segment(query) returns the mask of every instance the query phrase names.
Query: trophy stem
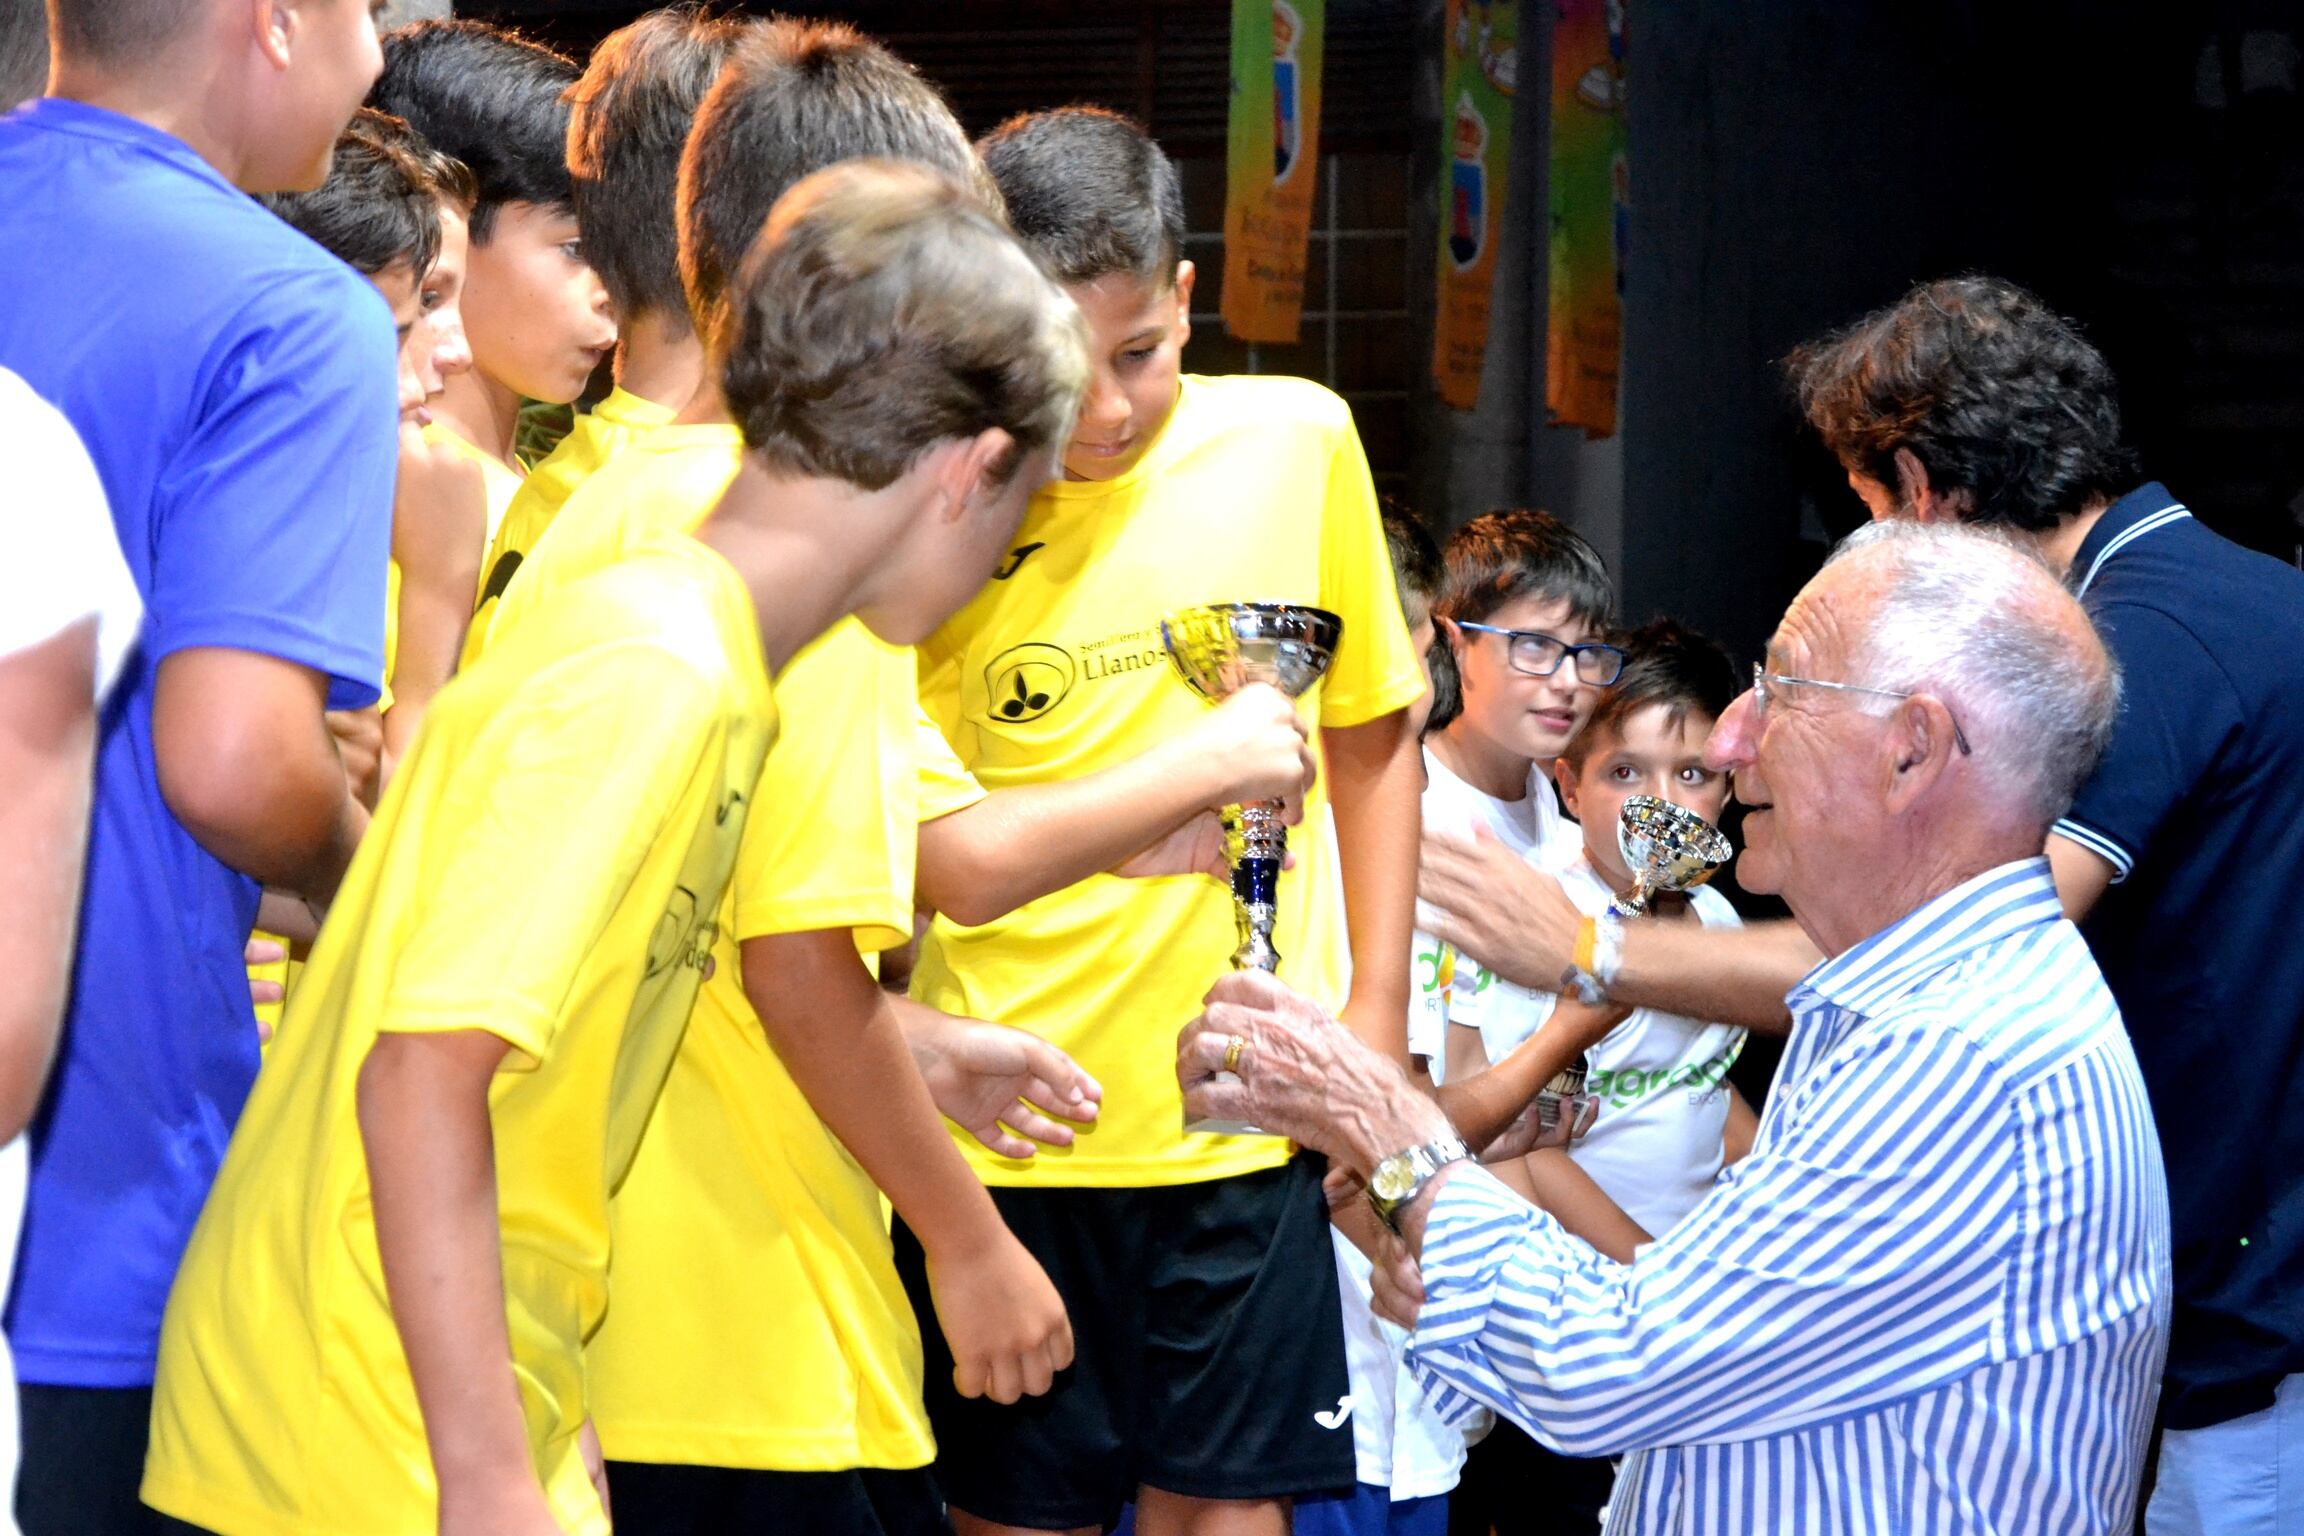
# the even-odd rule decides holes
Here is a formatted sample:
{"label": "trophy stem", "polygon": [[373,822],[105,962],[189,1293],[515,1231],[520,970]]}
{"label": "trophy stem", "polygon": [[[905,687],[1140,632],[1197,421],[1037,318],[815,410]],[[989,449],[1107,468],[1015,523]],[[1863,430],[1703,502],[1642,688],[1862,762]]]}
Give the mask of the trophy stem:
{"label": "trophy stem", "polygon": [[1276,971],[1280,958],[1272,942],[1276,916],[1276,893],[1286,845],[1286,832],[1279,801],[1263,801],[1240,806],[1237,818],[1238,838],[1228,838],[1228,849],[1232,854],[1232,878],[1238,946],[1231,957],[1232,968]]}

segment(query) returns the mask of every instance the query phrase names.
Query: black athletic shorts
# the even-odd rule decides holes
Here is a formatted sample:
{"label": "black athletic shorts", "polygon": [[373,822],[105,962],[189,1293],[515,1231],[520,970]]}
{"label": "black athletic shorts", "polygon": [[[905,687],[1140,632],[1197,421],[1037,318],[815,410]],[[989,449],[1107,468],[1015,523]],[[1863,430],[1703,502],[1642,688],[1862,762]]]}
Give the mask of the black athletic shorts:
{"label": "black athletic shorts", "polygon": [[1009,1406],[958,1396],[917,1242],[898,1224],[895,1259],[921,1323],[926,1356],[927,1405],[938,1443],[937,1478],[953,1508],[995,1522],[1043,1530],[1111,1523],[1140,1484],[1189,1497],[1220,1499],[1290,1498],[1350,1489],[1356,1474],[1339,1301],[1318,1157],[1303,1153],[1285,1167],[1203,1183],[1151,1188],[993,1188],[990,1192],[1012,1231],[1045,1268],[1069,1310],[1076,1358],[1047,1394]]}
{"label": "black athletic shorts", "polygon": [[892,1536],[951,1536],[940,1493],[928,1469],[795,1472],[610,1461],[607,1468],[615,1536]]}

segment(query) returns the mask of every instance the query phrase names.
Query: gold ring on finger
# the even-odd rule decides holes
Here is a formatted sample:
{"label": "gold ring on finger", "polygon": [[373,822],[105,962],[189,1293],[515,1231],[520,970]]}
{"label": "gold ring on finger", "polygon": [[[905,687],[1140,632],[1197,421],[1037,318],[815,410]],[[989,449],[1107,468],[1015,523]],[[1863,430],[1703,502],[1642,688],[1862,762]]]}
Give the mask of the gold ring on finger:
{"label": "gold ring on finger", "polygon": [[1229,1039],[1223,1058],[1223,1071],[1237,1075],[1240,1061],[1247,1043],[1243,1037],[1234,1036]]}

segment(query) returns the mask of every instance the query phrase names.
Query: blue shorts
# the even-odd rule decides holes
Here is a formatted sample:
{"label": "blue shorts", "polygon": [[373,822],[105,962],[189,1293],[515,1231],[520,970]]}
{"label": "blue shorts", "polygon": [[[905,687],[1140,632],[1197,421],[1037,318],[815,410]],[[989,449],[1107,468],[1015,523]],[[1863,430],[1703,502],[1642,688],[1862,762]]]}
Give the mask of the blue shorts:
{"label": "blue shorts", "polygon": [[1294,1506],[1294,1536],[1447,1536],[1449,1496],[1444,1494],[1394,1501],[1388,1488],[1361,1482],[1350,1494],[1298,1500]]}

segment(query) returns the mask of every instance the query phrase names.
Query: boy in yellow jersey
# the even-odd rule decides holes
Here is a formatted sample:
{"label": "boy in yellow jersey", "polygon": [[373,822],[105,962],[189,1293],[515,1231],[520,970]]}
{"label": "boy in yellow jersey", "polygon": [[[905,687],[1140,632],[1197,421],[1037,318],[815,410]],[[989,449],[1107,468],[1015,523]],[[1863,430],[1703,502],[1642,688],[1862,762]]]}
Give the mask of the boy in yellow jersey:
{"label": "boy in yellow jersey", "polygon": [[[895,644],[912,642],[955,609],[992,570],[1066,433],[1086,372],[1078,314],[968,192],[925,168],[857,162],[810,179],[779,203],[730,289],[726,394],[751,451],[696,538],[665,531],[557,594],[436,703],[355,861],[181,1268],[165,1326],[144,1499],[167,1515],[225,1535],[326,1531],[344,1536],[603,1536],[607,1529],[581,1346],[609,1303],[609,1193],[625,1174],[714,951],[721,901],[778,719],[769,677],[844,612]],[[1061,1324],[1041,1350],[1041,1377],[1070,1359]]]}
{"label": "boy in yellow jersey", "polygon": [[[1178,378],[1192,283],[1174,168],[1136,126],[1108,113],[1075,108],[1011,121],[978,147],[1018,231],[1089,316],[1095,376],[1059,482],[1038,493],[1006,566],[969,606],[921,647],[921,695],[966,768],[992,791],[1124,764],[1192,729],[1208,709],[1168,667],[1158,625],[1167,611],[1222,600],[1311,603],[1343,617],[1340,650],[1302,707],[1317,724],[1323,768],[1280,886],[1280,970],[1403,1063],[1420,767],[1408,712],[1425,687],[1391,577],[1370,477],[1345,405],[1321,387],[1287,378]],[[1027,1163],[966,1148],[1014,1231],[1046,1266],[1075,1322],[1079,1363],[1046,1399],[1019,1409],[965,1400],[943,1387],[932,1340],[928,1374],[939,1474],[962,1532],[1096,1530],[1133,1497],[1141,1531],[1284,1533],[1293,1496],[1351,1486],[1355,1472],[1336,1284],[1318,1168],[1277,1139],[1185,1133],[1172,1042],[1236,943],[1228,894],[1206,879],[1124,881],[1100,876],[973,928],[942,914],[928,932],[912,991],[933,1006],[1031,1029],[1072,1054],[1105,1088],[1098,1122]],[[922,886],[966,890],[974,872],[924,834]],[[898,1232],[899,1266],[923,1307],[916,1247]]]}
{"label": "boy in yellow jersey", "polygon": [[[695,112],[742,27],[739,21],[684,7],[652,11],[597,45],[570,97],[567,161],[585,253],[611,298],[618,321],[614,390],[576,420],[568,436],[529,474],[503,516],[493,547],[494,587],[500,594],[574,489],[626,443],[671,420],[702,383],[705,350],[692,325],[679,273],[675,192],[681,152]],[[486,640],[477,624],[464,654],[474,659]]]}
{"label": "boy in yellow jersey", "polygon": [[[1040,1126],[1019,1095],[1087,1116],[1095,1089],[1039,1041],[963,1021],[898,1017],[905,1005],[878,990],[861,954],[906,941],[912,912],[914,674],[909,652],[846,622],[805,650],[778,682],[788,747],[770,754],[756,796],[787,814],[754,822],[741,847],[713,970],[615,1209],[617,1297],[586,1361],[621,1532],[776,1532],[863,1536],[942,1529],[922,1397],[919,1337],[893,1268],[880,1192],[928,1226],[938,1249],[937,1287],[970,1390],[1015,1396],[1046,1388],[1065,1328],[1062,1307],[952,1148],[911,1049],[936,1062],[943,1105],[1017,1153],[1032,1146],[997,1125]],[[885,51],[842,26],[780,21],[748,27],[699,113],[683,167],[682,262],[695,315],[716,357],[729,356],[731,277],[761,216],[787,185],[821,166],[862,154],[899,155],[968,178],[976,169],[966,138],[932,89]],[[741,442],[715,375],[677,421],[632,444],[577,490],[506,592],[485,651],[520,642],[559,592],[664,527],[693,526],[739,470]]]}
{"label": "boy in yellow jersey", "polygon": [[492,578],[502,555],[493,545],[527,471],[515,449],[521,407],[529,400],[561,405],[576,400],[618,339],[607,291],[586,257],[565,153],[571,111],[565,96],[580,78],[574,64],[559,54],[482,22],[449,20],[415,23],[384,35],[384,71],[370,94],[369,103],[407,120],[434,148],[471,168],[479,193],[469,219],[469,255],[462,309],[475,366],[431,406],[427,439],[480,465],[486,485],[488,549],[473,623],[480,624],[501,585]]}

